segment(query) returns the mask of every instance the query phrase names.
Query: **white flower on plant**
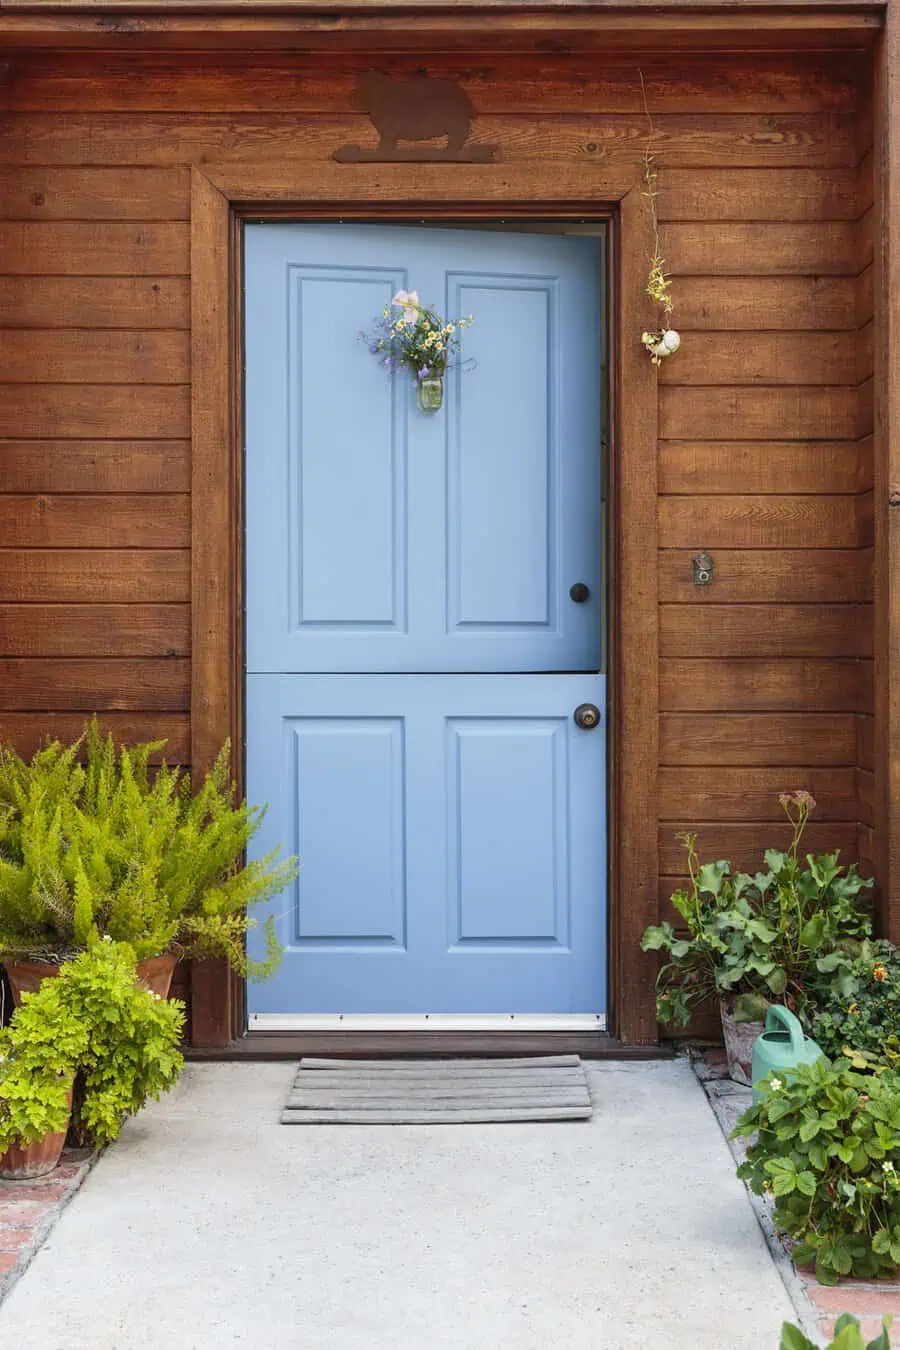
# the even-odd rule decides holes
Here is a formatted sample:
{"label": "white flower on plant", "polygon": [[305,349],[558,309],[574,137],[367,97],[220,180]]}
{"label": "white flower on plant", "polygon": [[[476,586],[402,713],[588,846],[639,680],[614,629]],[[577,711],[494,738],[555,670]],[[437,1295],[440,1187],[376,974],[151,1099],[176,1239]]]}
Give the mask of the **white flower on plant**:
{"label": "white flower on plant", "polygon": [[783,1086],[782,1080],[774,1077],[770,1079],[769,1085],[772,1091],[778,1092]]}
{"label": "white flower on plant", "polygon": [[411,291],[399,290],[392,299],[391,304],[396,307],[402,307],[404,311],[403,318],[406,323],[411,324],[416,322],[420,305],[419,297],[417,291]]}
{"label": "white flower on plant", "polygon": [[111,943],[113,938],[108,934],[104,934],[102,940],[107,943]]}
{"label": "white flower on plant", "polygon": [[882,1171],[887,1174],[891,1174],[895,1172],[894,1164],[890,1161],[886,1161],[882,1163]]}

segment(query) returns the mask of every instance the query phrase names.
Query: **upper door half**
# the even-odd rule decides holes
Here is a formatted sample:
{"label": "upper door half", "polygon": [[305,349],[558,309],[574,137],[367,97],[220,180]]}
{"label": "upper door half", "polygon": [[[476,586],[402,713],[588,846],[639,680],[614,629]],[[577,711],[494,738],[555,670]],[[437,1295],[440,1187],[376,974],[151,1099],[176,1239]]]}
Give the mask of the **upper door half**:
{"label": "upper door half", "polygon": [[[595,237],[359,225],[279,224],[245,228],[246,391],[255,413],[247,429],[247,531],[270,546],[247,555],[247,672],[416,672],[587,671],[600,669],[602,641],[600,243]],[[417,408],[413,378],[405,371],[390,377],[362,339],[399,289],[416,290],[423,303],[449,319],[471,314],[475,324],[463,333],[463,364],[447,373],[444,408],[428,415]],[[579,582],[588,588],[588,600],[575,604],[568,592]]]}

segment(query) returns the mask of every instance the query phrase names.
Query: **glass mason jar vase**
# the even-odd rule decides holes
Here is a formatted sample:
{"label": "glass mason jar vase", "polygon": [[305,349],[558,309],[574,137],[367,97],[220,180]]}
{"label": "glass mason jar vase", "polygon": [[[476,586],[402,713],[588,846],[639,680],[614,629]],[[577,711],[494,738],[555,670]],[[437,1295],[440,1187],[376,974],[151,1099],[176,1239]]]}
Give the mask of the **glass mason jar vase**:
{"label": "glass mason jar vase", "polygon": [[420,410],[424,412],[434,412],[442,408],[443,398],[443,376],[434,375],[417,378],[417,399]]}

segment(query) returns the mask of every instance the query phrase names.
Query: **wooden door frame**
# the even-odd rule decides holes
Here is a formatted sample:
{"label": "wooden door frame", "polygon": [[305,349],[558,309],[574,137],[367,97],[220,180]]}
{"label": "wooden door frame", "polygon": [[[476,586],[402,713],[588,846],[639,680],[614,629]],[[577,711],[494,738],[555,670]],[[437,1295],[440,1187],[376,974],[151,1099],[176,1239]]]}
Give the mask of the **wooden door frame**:
{"label": "wooden door frame", "polygon": [[[654,237],[635,168],[627,170],[585,166],[420,164],[343,165],[301,162],[191,168],[192,540],[191,567],[192,631],[191,744],[193,773],[204,773],[227,737],[238,750],[243,745],[243,554],[241,374],[240,224],[248,218],[498,217],[525,216],[557,219],[611,216],[612,230],[610,366],[612,393],[610,499],[611,544],[610,709],[610,873],[609,904],[610,1029],[625,1046],[653,1045],[657,1040],[653,961],[639,950],[640,933],[657,917],[658,637],[657,508],[658,378],[639,340],[654,319],[644,288]],[[193,965],[191,987],[192,1036],[197,1047],[223,1047],[244,1032],[243,986],[230,977],[223,962],[202,962]]]}

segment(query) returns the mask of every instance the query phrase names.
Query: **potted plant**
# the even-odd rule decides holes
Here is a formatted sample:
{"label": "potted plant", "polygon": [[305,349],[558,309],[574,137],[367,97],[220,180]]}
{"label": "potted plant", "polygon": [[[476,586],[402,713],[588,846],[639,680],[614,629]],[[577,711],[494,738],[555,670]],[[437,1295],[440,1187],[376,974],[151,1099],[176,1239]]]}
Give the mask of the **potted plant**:
{"label": "potted plant", "polygon": [[774,1219],[779,1229],[795,1240],[794,1260],[801,1265],[814,1263],[818,1281],[834,1285],[841,1276],[893,1277],[900,1266],[900,1074],[855,1053],[835,1061],[824,1059],[797,1067],[787,1079],[771,1073],[759,1086],[759,1100],[739,1120],[732,1137],[758,1136],[737,1171],[756,1194],[771,1193],[774,1197]]}
{"label": "potted plant", "polygon": [[137,981],[135,956],[125,944],[97,942],[73,961],[62,964],[57,979],[44,981],[37,992],[26,994],[0,1038],[0,1176],[18,1180],[51,1171],[59,1160],[71,1114],[78,1138],[99,1148],[117,1137],[127,1116],[139,1110],[148,1100],[175,1085],[184,1063],[178,1048],[184,1021],[183,1006],[144,989]]}
{"label": "potted plant", "polygon": [[752,1047],[769,1002],[777,999],[796,1011],[803,1006],[810,983],[826,974],[830,979],[871,934],[871,921],[859,897],[873,882],[860,878],[855,865],[843,869],[837,852],[800,860],[802,836],[815,801],[807,791],[784,793],[779,799],[792,826],[793,838],[787,851],[766,850],[764,870],[752,876],[734,871],[726,860],[700,864],[695,833],[681,835],[687,851],[689,886],[675,891],[671,901],[684,922],[683,933],[667,922],[645,930],[641,948],[665,952],[670,959],[660,968],[657,984],[657,1010],[660,1021],[686,1026],[697,1005],[713,997],[719,1001],[730,1075],[749,1085]]}
{"label": "potted plant", "polygon": [[[890,1350],[889,1330],[893,1319],[889,1314],[882,1319],[882,1330],[873,1340],[865,1342],[858,1319],[851,1314],[845,1312],[836,1321],[834,1328],[834,1337],[824,1350]],[[792,1324],[783,1324],[779,1350],[818,1350],[818,1346],[806,1337],[801,1330]]]}
{"label": "potted plant", "polygon": [[53,741],[26,763],[12,748],[0,749],[0,956],[6,966],[15,1000],[59,969],[61,963],[103,937],[130,944],[138,959],[139,977],[155,992],[166,995],[177,959],[224,955],[239,973],[262,979],[277,966],[281,952],[270,920],[268,927],[268,955],[265,963],[248,962],[244,947],[245,934],[254,921],[247,912],[285,887],[297,875],[295,859],[276,863],[274,854],[242,865],[244,850],[260,824],[263,810],[235,801],[227,745],[195,795],[188,774],[164,764],[151,776],[148,760],[165,742],[117,748],[93,720],[80,740],[67,748]]}
{"label": "potted plant", "polygon": [[847,1048],[872,1054],[885,1062],[900,1066],[900,950],[893,943],[883,940],[867,940],[831,975],[819,981],[802,1013],[811,1034],[827,1056],[835,1059]]}

